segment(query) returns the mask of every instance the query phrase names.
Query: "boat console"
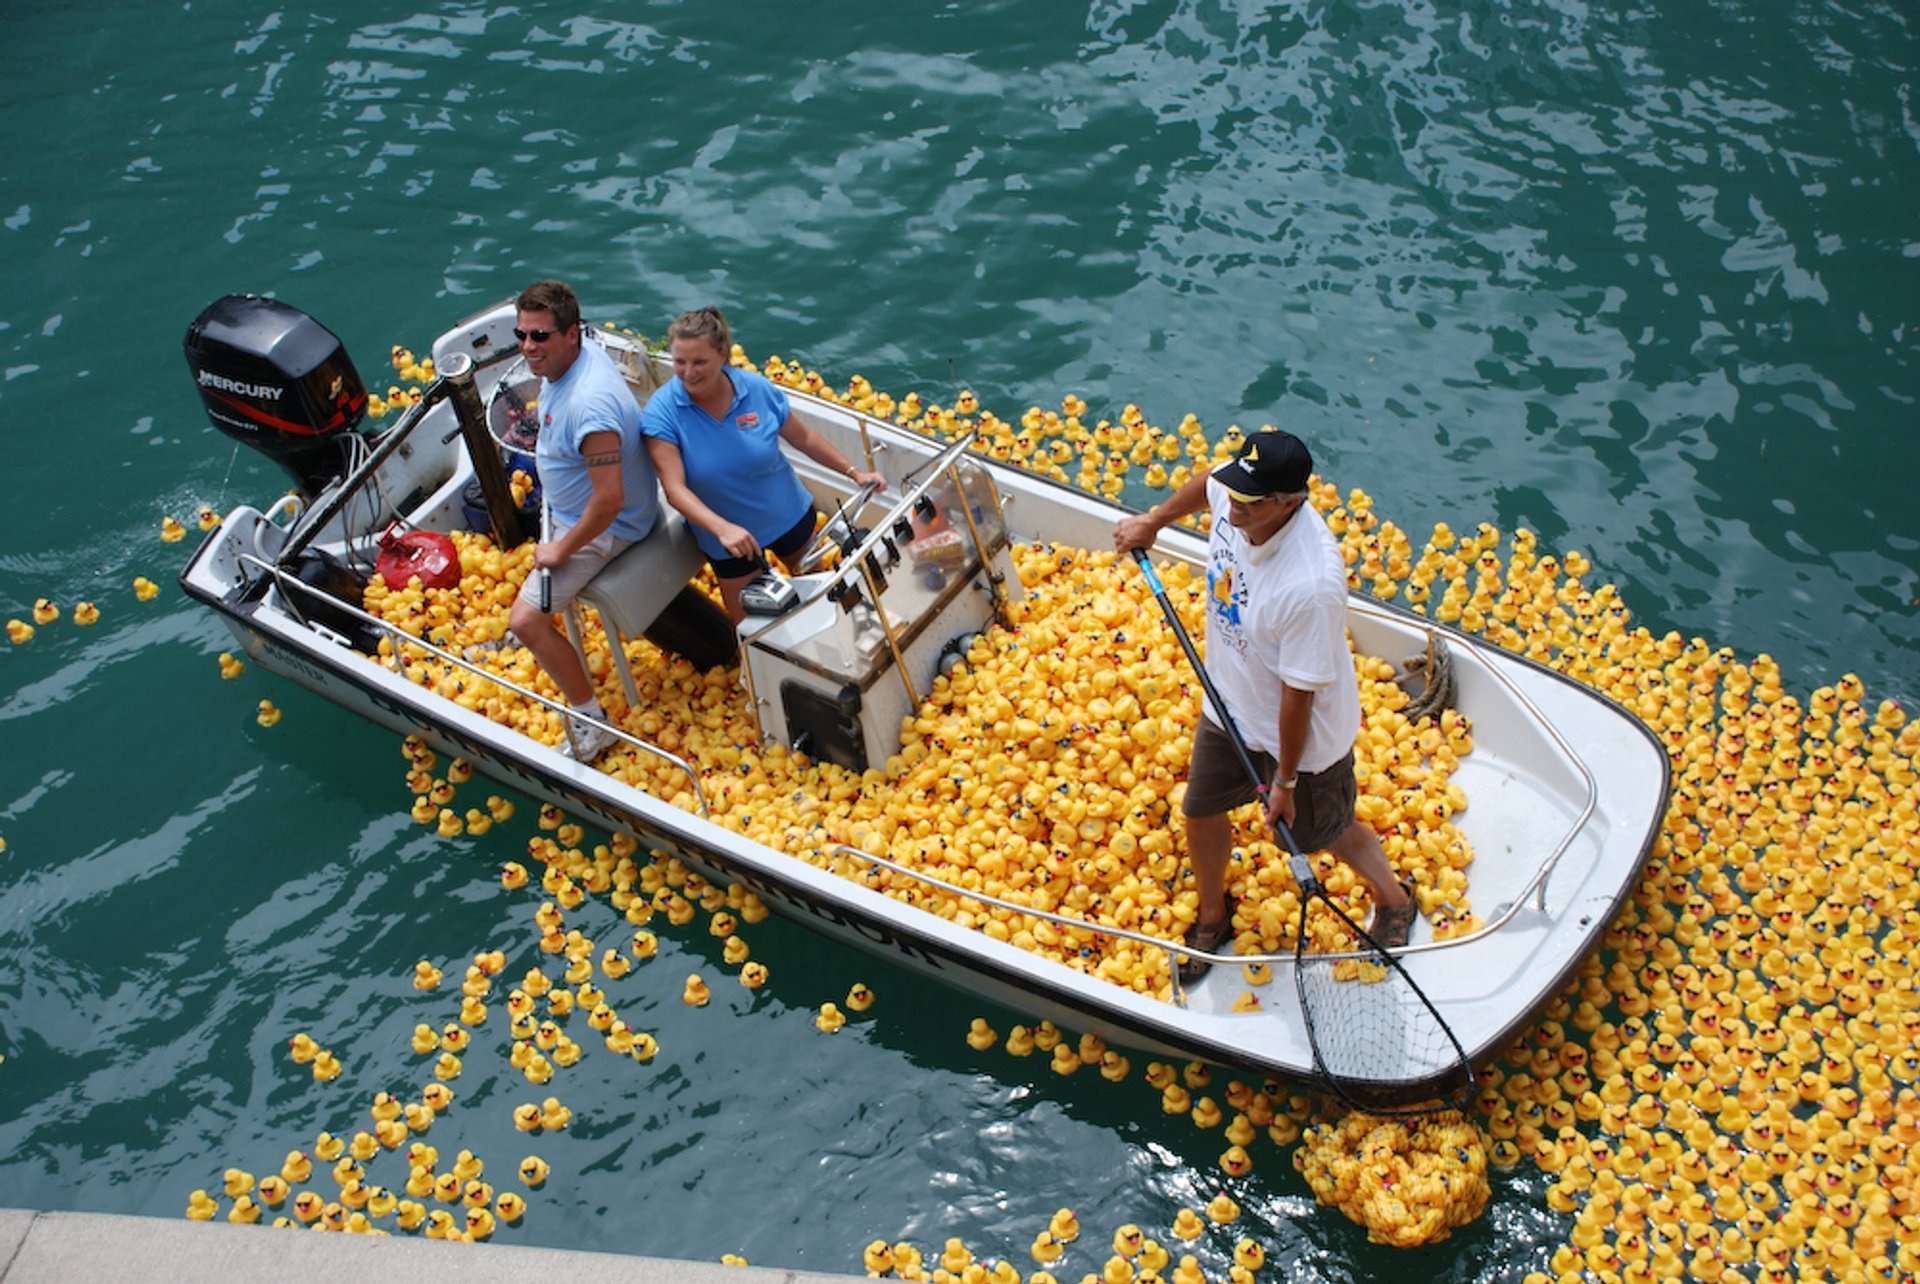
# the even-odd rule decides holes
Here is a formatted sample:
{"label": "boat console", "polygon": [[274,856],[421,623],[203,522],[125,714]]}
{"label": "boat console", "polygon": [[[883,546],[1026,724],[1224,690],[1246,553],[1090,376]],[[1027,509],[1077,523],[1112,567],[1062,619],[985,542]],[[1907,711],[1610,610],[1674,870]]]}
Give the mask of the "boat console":
{"label": "boat console", "polygon": [[857,772],[880,766],[902,746],[901,721],[916,710],[938,674],[997,618],[1005,602],[1022,592],[1011,558],[1009,538],[993,479],[966,452],[970,436],[948,446],[904,484],[882,517],[862,535],[855,534],[835,569],[798,576],[792,582],[800,603],[772,620],[749,616],[740,629],[746,675],[763,736]]}

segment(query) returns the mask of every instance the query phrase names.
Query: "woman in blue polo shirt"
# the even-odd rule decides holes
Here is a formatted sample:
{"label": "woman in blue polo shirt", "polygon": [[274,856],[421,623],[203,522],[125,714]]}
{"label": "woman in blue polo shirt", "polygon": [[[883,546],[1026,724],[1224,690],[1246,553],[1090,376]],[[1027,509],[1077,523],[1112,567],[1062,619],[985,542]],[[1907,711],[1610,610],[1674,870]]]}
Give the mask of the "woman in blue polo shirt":
{"label": "woman in blue polo shirt", "polygon": [[641,430],[668,501],[691,522],[697,544],[711,561],[727,612],[737,625],[744,617],[740,590],[768,567],[764,553],[770,551],[785,560],[804,548],[814,533],[819,515],[809,494],[780,450],[782,439],[816,461],[849,477],[856,486],[871,483],[884,490],[884,477],[855,468],[836,447],[792,415],[785,391],[758,374],[729,366],[732,343],[726,321],[717,308],[707,307],[681,315],[667,331],[676,376],[650,398],[642,414]]}

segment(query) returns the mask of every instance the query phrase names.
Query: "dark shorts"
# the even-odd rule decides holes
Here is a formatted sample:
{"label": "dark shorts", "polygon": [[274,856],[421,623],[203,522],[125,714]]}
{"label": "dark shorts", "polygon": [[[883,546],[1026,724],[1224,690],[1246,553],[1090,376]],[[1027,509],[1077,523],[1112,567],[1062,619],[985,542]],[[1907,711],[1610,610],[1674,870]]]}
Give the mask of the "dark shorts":
{"label": "dark shorts", "polygon": [[[818,524],[818,510],[810,507],[800,522],[765,548],[784,560],[803,549],[811,538]],[[763,553],[761,557],[709,559],[716,577],[724,579],[749,577],[769,568]]]}
{"label": "dark shorts", "polygon": [[[1258,796],[1226,734],[1204,717],[1195,732],[1182,813],[1192,818],[1222,815],[1255,800]],[[1358,789],[1351,750],[1339,762],[1319,773],[1300,772],[1295,792],[1296,814],[1292,832],[1301,849],[1308,853],[1328,848],[1354,820]],[[1249,746],[1249,751],[1264,781],[1271,781],[1277,764],[1271,756]]]}

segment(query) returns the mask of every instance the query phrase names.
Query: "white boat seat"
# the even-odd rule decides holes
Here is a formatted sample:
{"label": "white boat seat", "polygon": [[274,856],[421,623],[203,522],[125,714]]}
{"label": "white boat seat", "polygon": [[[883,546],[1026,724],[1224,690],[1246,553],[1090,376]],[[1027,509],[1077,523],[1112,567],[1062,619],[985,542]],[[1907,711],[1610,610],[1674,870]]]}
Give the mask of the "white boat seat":
{"label": "white boat seat", "polygon": [[[660,518],[652,534],[613,557],[580,593],[579,600],[595,609],[609,635],[630,708],[639,707],[638,687],[625,657],[626,640],[643,635],[664,609],[705,565],[706,559],[697,546],[686,521],[662,502]],[[565,617],[568,632],[586,667],[577,614],[570,610]]]}

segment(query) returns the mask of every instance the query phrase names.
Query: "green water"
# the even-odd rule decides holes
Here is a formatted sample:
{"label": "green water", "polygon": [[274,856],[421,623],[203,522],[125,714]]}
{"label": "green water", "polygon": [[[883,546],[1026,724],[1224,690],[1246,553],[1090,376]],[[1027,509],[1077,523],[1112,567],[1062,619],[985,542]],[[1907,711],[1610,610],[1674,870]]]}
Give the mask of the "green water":
{"label": "green water", "polygon": [[[529,812],[483,839],[440,840],[411,823],[394,740],[256,671],[222,683],[212,657],[231,641],[171,584],[189,545],[158,541],[160,517],[276,494],[282,477],[208,428],[178,354],[185,323],[222,292],[270,291],[321,317],[383,386],[390,343],[424,348],[446,324],[544,274],[575,280],[594,315],[654,330],[682,307],[720,302],[749,350],[945,401],[956,378],[1005,416],[1075,391],[1106,415],[1136,401],[1156,423],[1285,423],[1312,441],[1325,472],[1419,534],[1435,520],[1533,527],[1548,547],[1584,549],[1645,623],[1780,658],[1797,693],[1857,671],[1873,697],[1915,695],[1920,257],[1914,19],[1901,5],[1276,4],[669,5],[286,9],[213,2],[81,10],[15,1],[0,11],[11,67],[0,89],[0,408],[9,492],[0,524],[0,614],[23,617],[46,595],[64,616],[0,662],[0,1204],[175,1215],[229,1163],[264,1172],[320,1128],[359,1129],[374,1091],[417,1092],[430,1064],[405,1047],[414,1023],[451,1020],[456,1002],[410,988],[411,964],[502,946],[519,972],[534,960],[530,896],[501,893],[493,874],[533,830]],[[664,1048],[649,1067],[589,1055],[542,1090],[476,1047],[433,1143],[479,1150],[498,1179],[531,1148],[555,1168],[512,1241],[851,1270],[875,1235],[1025,1258],[1046,1213],[1071,1203],[1098,1244],[1126,1220],[1163,1236],[1175,1209],[1231,1187],[1251,1233],[1290,1279],[1345,1279],[1404,1266],[1310,1198],[1282,1152],[1261,1141],[1250,1179],[1221,1177],[1221,1137],[1166,1118],[1139,1079],[1122,1087],[965,1046],[973,1005],[769,920],[749,935],[775,980],[755,996],[724,979],[711,938],[661,925],[662,956],[608,991]],[[1561,1229],[1527,1176],[1503,1175],[1479,1224],[1413,1260],[1437,1280],[1505,1276],[1542,1263]],[[568,1134],[529,1142],[510,1128],[509,1107],[554,1090],[576,1111]],[[874,1011],[828,1039],[810,1013],[859,978],[881,995]],[[346,1074],[318,1085],[284,1053],[302,1028],[344,1057]],[[679,983],[697,967],[717,982],[709,1009],[683,1007]],[[608,945],[627,934],[602,905],[575,918]],[[1059,1268],[1074,1279],[1106,1257],[1084,1240]],[[1201,1242],[1210,1273],[1223,1275],[1227,1232]],[[103,618],[81,629],[63,614],[90,597]],[[252,720],[262,696],[287,711],[272,730]],[[128,588],[137,573],[164,586],[147,604]]]}

